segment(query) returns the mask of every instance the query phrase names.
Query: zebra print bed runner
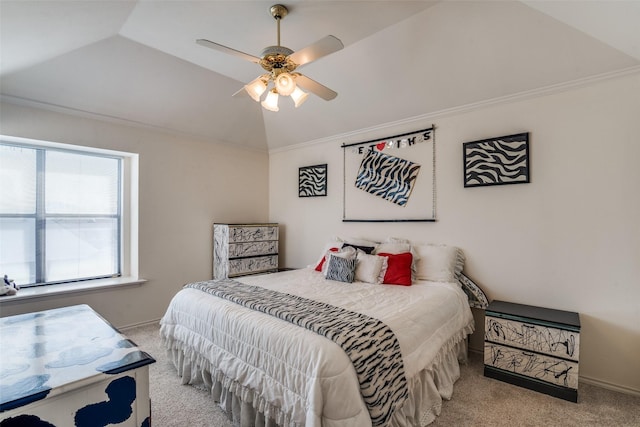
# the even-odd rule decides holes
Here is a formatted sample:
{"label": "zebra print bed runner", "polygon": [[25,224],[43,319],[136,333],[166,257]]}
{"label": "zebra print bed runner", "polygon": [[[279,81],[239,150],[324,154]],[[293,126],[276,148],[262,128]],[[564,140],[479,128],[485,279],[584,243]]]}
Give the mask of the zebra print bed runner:
{"label": "zebra print bed runner", "polygon": [[187,284],[185,288],[194,288],[254,310],[265,313],[310,330],[331,340],[342,347],[352,362],[358,377],[362,396],[369,411],[373,426],[384,426],[390,421],[395,410],[400,407],[409,394],[400,347],[395,335],[387,325],[377,319],[324,303],[251,285],[247,285],[230,279],[222,279]]}

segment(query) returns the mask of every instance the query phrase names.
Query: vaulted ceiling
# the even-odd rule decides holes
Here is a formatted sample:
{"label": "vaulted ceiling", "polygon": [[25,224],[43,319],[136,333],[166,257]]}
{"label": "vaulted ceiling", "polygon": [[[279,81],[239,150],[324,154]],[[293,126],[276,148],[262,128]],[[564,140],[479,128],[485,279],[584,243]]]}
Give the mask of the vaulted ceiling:
{"label": "vaulted ceiling", "polygon": [[338,97],[330,102],[311,95],[305,104],[295,109],[290,99],[280,99],[280,112],[266,111],[249,97],[231,97],[237,90],[263,72],[257,64],[195,44],[196,39],[205,38],[258,57],[264,47],[276,44],[276,24],[268,9],[276,1],[164,1],[158,0],[12,1],[0,0],[0,85],[2,100],[142,125],[214,141],[267,150],[271,150],[396,121],[433,114],[471,104],[640,67],[640,1],[286,1],[290,13],[281,21],[281,44],[296,51],[330,34],[341,39],[346,48],[300,68],[302,73],[338,92]]}

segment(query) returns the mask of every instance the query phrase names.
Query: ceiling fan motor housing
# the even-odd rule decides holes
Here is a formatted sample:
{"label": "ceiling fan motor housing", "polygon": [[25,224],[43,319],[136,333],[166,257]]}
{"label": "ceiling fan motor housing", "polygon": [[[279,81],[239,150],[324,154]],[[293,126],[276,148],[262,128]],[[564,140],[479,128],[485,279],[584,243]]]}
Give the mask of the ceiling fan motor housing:
{"label": "ceiling fan motor housing", "polygon": [[297,64],[296,64],[288,58],[294,51],[284,46],[270,46],[262,50],[260,64],[266,71],[279,73],[282,72],[292,72],[297,68]]}

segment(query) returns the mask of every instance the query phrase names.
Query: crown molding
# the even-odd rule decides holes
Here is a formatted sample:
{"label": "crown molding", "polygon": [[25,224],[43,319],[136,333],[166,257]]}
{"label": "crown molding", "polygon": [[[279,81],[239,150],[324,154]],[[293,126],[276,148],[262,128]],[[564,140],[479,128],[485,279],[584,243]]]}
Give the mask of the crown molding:
{"label": "crown molding", "polygon": [[385,130],[392,127],[396,128],[411,125],[430,123],[437,119],[469,112],[489,107],[527,100],[559,93],[634,74],[640,73],[640,65],[556,84],[481,101],[476,102],[428,113],[421,115],[343,133],[284,147],[269,150],[269,154],[284,152],[332,142],[348,140],[361,134]]}
{"label": "crown molding", "polygon": [[195,133],[178,130],[171,128],[153,125],[142,122],[105,114],[92,112],[39,101],[26,98],[3,94],[0,94],[0,102],[24,107],[33,108],[69,115],[75,117],[80,117],[125,126],[159,132],[177,137],[189,138],[198,141],[206,141],[222,145],[236,149],[262,153],[267,153],[268,149],[241,145],[230,141],[220,140],[212,141],[211,137]]}

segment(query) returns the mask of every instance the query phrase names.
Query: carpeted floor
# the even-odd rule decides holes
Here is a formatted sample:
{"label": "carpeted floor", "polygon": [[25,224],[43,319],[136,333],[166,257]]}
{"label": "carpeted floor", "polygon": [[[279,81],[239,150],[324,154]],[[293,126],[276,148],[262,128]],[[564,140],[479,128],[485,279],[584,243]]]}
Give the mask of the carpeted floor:
{"label": "carpeted floor", "polygon": [[[581,427],[585,426],[640,427],[640,397],[632,396],[581,383],[579,387],[579,400],[576,404],[484,377],[481,355],[471,353],[469,364],[462,366],[460,379],[455,385],[453,399],[444,403],[440,417],[431,425],[435,427],[448,426],[462,427],[467,426],[544,426]],[[223,412],[211,399],[207,391],[199,390],[189,386],[181,385],[175,369],[167,358],[159,338],[157,325],[148,325],[122,331],[140,347],[158,361],[150,366],[150,391],[152,403],[152,420],[154,427],[232,427],[231,423]]]}

